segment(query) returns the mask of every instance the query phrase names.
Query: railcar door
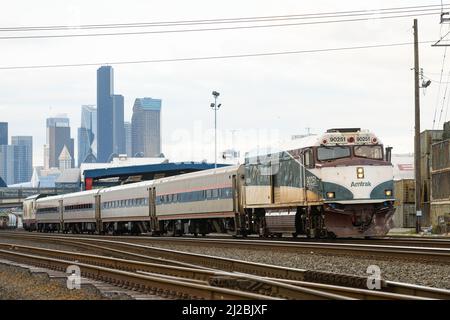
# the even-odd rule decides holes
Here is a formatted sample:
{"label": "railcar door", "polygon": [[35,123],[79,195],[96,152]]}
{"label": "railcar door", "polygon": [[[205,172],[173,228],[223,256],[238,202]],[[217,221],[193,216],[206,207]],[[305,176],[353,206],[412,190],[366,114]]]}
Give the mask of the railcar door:
{"label": "railcar door", "polygon": [[63,199],[59,200],[59,208],[60,218],[60,222],[59,231],[62,232],[64,231],[64,220],[63,215],[64,209],[63,204],[63,200],[61,200]]}
{"label": "railcar door", "polygon": [[149,203],[148,201],[149,208],[150,224],[150,228],[151,232],[155,232],[159,231],[159,224],[157,223],[156,210],[156,191],[155,187],[151,187],[148,189],[149,193]]}
{"label": "railcar door", "polygon": [[96,195],[95,196],[95,212],[96,228],[98,233],[101,234],[103,231],[103,226],[101,218],[101,198],[100,194]]}

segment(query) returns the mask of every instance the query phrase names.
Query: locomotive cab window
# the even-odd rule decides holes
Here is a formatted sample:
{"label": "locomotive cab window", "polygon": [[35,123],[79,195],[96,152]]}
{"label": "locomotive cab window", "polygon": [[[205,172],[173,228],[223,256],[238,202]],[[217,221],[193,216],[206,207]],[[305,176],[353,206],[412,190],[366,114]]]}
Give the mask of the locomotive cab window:
{"label": "locomotive cab window", "polygon": [[363,145],[361,146],[355,146],[354,149],[354,155],[358,157],[368,158],[371,159],[382,160],[383,158],[383,149],[380,145],[375,146],[371,146]]}
{"label": "locomotive cab window", "polygon": [[321,147],[317,147],[317,157],[319,161],[329,161],[337,159],[345,158],[350,157],[351,153],[350,148],[345,146],[325,146]]}

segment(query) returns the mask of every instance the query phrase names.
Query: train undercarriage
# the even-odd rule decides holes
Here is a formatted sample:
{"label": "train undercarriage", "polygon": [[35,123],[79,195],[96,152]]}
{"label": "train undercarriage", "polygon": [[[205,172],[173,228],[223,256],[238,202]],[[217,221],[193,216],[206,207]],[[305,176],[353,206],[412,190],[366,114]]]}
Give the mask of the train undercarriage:
{"label": "train undercarriage", "polygon": [[289,233],[293,236],[303,235],[309,238],[324,238],[367,237],[382,236],[386,235],[392,226],[392,218],[394,211],[393,202],[384,202],[377,204],[350,204],[346,205],[334,204],[326,204],[319,206],[302,207],[273,210],[255,209],[252,214],[253,226],[253,231],[261,237],[280,237],[284,234]]}

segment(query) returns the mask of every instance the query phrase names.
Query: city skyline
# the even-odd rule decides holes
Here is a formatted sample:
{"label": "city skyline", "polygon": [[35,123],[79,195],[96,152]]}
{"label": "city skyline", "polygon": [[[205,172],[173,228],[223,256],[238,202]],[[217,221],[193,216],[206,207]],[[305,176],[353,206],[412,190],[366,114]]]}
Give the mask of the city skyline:
{"label": "city skyline", "polygon": [[[124,95],[124,119],[130,120],[135,97],[154,96],[164,99],[165,109],[162,130],[164,153],[173,160],[191,159],[191,155],[199,155],[197,159],[213,159],[210,131],[213,126],[213,115],[209,109],[212,89],[221,92],[222,109],[218,113],[218,130],[225,136],[225,130],[236,130],[236,145],[242,139],[257,147],[260,141],[246,138],[245,130],[276,129],[281,137],[305,133],[309,127],[312,133],[320,133],[331,127],[361,127],[376,131],[385,144],[393,146],[396,153],[411,153],[413,148],[413,74],[411,70],[413,63],[412,45],[355,50],[323,52],[319,53],[236,59],[120,65],[111,64],[120,75],[114,83],[116,91]],[[7,65],[33,65],[87,62],[99,62],[94,66],[28,70],[2,70],[5,76],[0,82],[5,92],[0,101],[0,110],[5,117],[0,120],[10,123],[10,135],[32,135],[34,139],[34,164],[43,164],[42,145],[46,136],[40,123],[56,113],[68,113],[71,120],[71,136],[76,138],[79,125],[79,106],[83,104],[96,104],[96,79],[92,75],[103,63],[147,59],[226,55],[262,52],[336,48],[366,45],[412,42],[412,18],[403,18],[331,24],[248,30],[116,37],[73,38],[57,40],[46,39],[50,46],[39,46],[40,40],[34,39],[4,42],[5,48],[0,54]],[[37,6],[28,12],[22,12],[12,3],[10,10],[20,12],[19,20],[10,19],[12,15],[1,13],[3,25],[41,25],[44,17],[49,24],[80,24],[137,21],[161,21],[175,19],[204,18],[212,15],[213,5],[205,1],[196,1],[195,5],[178,2],[180,12],[173,12],[172,6],[158,5],[149,15],[150,2],[137,1],[133,10],[127,9],[127,5],[112,1],[108,19],[100,14],[102,6],[81,1],[72,5],[70,11],[62,4],[45,1],[52,4],[58,14],[49,16]],[[405,5],[400,1],[381,1],[374,3],[318,1],[312,4],[289,1],[275,4],[251,1],[245,4],[232,1],[226,5],[219,3],[213,17],[234,17],[233,9],[239,4],[241,16],[246,16],[372,9]],[[437,83],[441,67],[443,48],[430,47],[432,43],[422,43],[420,47],[420,60],[426,76],[435,81],[421,95],[423,112],[422,129],[432,129],[435,106],[441,107],[444,88]],[[437,40],[440,36],[439,16],[420,16],[419,21],[419,40],[424,41]],[[189,136],[193,139],[190,144],[198,147],[187,152],[177,140],[179,136]],[[17,87],[30,93],[16,100]],[[394,126],[387,120],[387,116],[403,120]],[[36,46],[32,56],[22,49],[27,46]],[[219,139],[220,150],[231,147]],[[212,45],[206,45],[214,35],[218,35]],[[79,45],[93,50],[79,51]],[[120,48],[115,44],[118,39],[124,43]],[[411,1],[410,5],[424,4],[419,1]],[[203,134],[196,134],[199,127]]]}

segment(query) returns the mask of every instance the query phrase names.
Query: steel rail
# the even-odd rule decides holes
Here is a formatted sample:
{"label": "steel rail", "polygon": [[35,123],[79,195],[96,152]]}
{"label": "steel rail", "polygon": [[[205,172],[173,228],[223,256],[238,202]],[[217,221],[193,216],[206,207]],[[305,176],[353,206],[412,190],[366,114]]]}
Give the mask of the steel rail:
{"label": "steel rail", "polygon": [[[301,252],[331,253],[342,255],[355,255],[362,256],[393,257],[408,260],[433,261],[443,263],[450,263],[450,247],[403,246],[394,244],[389,244],[379,245],[363,243],[346,243],[312,242],[285,241],[242,239],[216,239],[170,238],[138,238],[131,241],[146,242],[162,242],[162,241],[184,245],[199,245],[221,247],[237,247],[244,249],[249,247],[253,250],[257,249],[268,250],[266,249]],[[123,238],[122,241],[132,242],[126,238]]]}
{"label": "steel rail", "polygon": [[[229,236],[225,235],[212,235],[205,238],[200,238],[192,236],[174,237],[169,237],[165,236],[159,237],[154,237],[144,234],[138,236],[130,235],[107,235],[77,234],[58,234],[68,237],[79,237],[81,236],[91,238],[109,239],[129,241],[149,241],[153,242],[164,241],[192,241],[219,240],[228,240],[270,242],[278,242],[276,243],[291,242],[300,244],[307,243],[319,243],[342,244],[384,245],[391,246],[425,246],[435,248],[450,248],[450,237],[428,237],[394,236],[376,237],[365,239],[349,238],[327,239],[318,239],[296,238],[289,237],[275,238],[260,238],[251,236],[247,238],[233,239]],[[0,233],[29,234],[29,232],[21,231],[14,231],[0,230]],[[38,234],[45,235],[45,233],[36,233]]]}
{"label": "steel rail", "polygon": [[[267,240],[245,239],[219,239],[209,238],[205,239],[191,238],[184,238],[162,237],[157,238],[141,237],[121,237],[119,241],[128,242],[166,242],[187,245],[199,245],[219,247],[237,247],[241,249],[245,249],[249,247],[253,250],[259,249],[268,250],[277,250],[301,252],[330,253],[344,255],[372,256],[391,258],[399,258],[407,260],[431,261],[442,263],[450,263],[450,248],[442,248],[414,246],[383,245],[340,243],[318,242],[280,241]],[[91,236],[59,235],[55,237],[61,238],[63,237],[79,239],[82,238],[104,240],[111,239],[100,236]],[[43,237],[48,235],[35,235]],[[117,240],[117,237],[112,239]]]}

